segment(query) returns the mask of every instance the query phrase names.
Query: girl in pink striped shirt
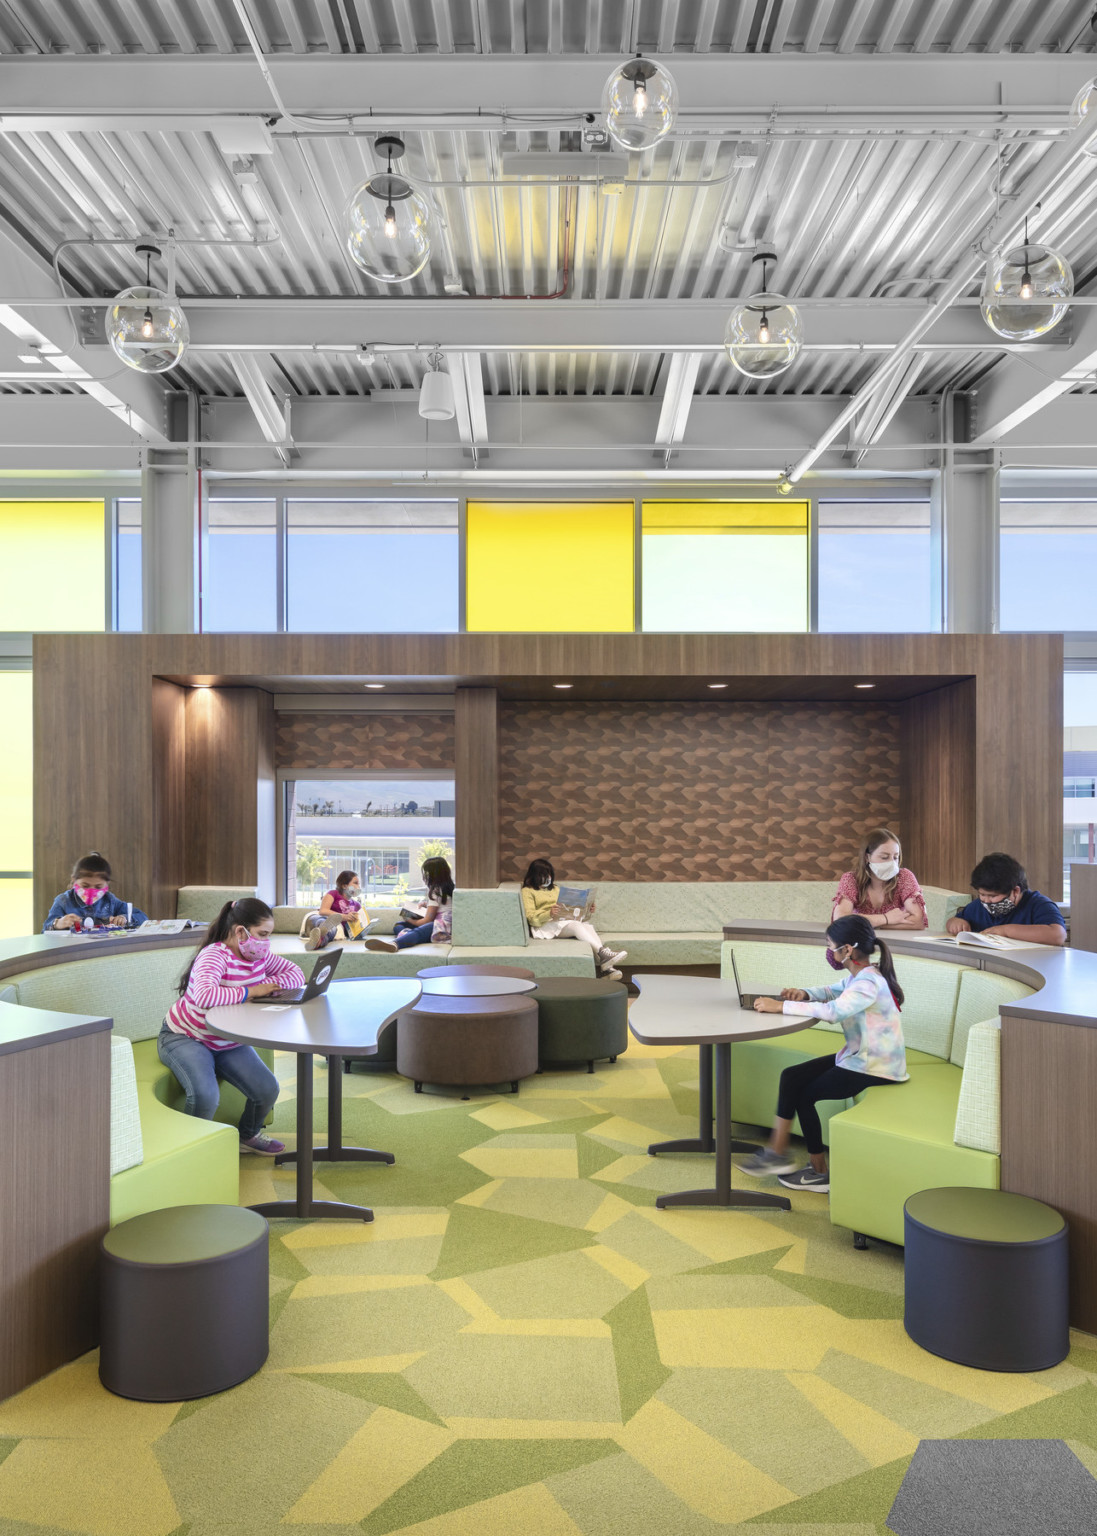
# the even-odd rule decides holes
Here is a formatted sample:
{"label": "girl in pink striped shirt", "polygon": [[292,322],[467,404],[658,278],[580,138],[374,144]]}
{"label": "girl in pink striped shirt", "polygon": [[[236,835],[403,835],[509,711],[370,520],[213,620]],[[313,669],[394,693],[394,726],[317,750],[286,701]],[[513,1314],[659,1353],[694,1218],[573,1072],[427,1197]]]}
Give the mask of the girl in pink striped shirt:
{"label": "girl in pink striped shirt", "polygon": [[285,1150],[284,1143],[263,1134],[262,1127],[279,1094],[278,1080],[252,1047],[216,1036],[206,1020],[207,1009],[243,1002],[250,996],[263,996],[282,987],[302,986],[305,977],[297,965],[269,950],[274,921],[270,907],[255,898],[225,903],[179,984],[180,999],[169,1009],[157,1041],[159,1058],[171,1070],[186,1094],[185,1113],[212,1120],[220,1103],[219,1079],[236,1086],[247,1101],[238,1128],[242,1147],[272,1156]]}

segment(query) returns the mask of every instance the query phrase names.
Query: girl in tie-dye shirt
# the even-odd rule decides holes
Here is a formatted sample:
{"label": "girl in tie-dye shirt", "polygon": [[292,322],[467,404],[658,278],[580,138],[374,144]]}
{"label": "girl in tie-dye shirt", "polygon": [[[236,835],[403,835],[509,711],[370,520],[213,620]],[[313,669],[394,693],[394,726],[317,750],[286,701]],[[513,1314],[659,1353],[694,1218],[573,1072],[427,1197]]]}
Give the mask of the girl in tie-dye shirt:
{"label": "girl in tie-dye shirt", "polygon": [[[756,1011],[805,1015],[841,1025],[846,1041],[837,1055],[811,1058],[781,1073],[776,1120],[769,1144],[740,1166],[751,1176],[776,1175],[786,1187],[823,1192],[829,1191],[829,1173],[816,1104],[828,1100],[846,1100],[873,1086],[908,1080],[900,1010],[905,997],[896,977],[890,952],[866,917],[855,914],[836,919],[827,930],[826,958],[834,969],[848,971],[841,982],[823,987],[783,989],[781,998],[757,998]],[[797,1116],[807,1147],[810,1165],[797,1171],[788,1151],[792,1122]]]}

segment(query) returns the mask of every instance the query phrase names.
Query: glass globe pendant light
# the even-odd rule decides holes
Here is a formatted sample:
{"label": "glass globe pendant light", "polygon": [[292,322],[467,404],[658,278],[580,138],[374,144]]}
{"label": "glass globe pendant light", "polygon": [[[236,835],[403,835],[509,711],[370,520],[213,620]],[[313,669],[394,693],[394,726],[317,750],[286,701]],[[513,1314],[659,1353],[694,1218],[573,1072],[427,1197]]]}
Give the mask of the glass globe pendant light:
{"label": "glass globe pendant light", "polygon": [[618,67],[608,79],[603,91],[602,109],[610,137],[620,148],[642,152],[651,148],[673,129],[678,107],[678,91],[674,79],[663,66],[638,55]]}
{"label": "glass globe pendant light", "polygon": [[[1097,80],[1091,79],[1082,86],[1075,97],[1070,112],[1070,123],[1072,128],[1078,128],[1097,105]],[[1091,140],[1084,151],[1091,156],[1097,156],[1097,140]]]}
{"label": "glass globe pendant light", "polygon": [[405,178],[393,172],[392,161],[404,155],[404,142],[396,135],[382,135],[375,140],[375,148],[387,156],[386,169],[375,173],[353,192],[347,207],[347,246],[352,259],[370,277],[385,283],[408,282],[423,270],[430,257],[430,209],[426,198]]}
{"label": "glass globe pendant light", "polygon": [[755,253],[753,261],[762,263],[762,290],[742,301],[731,313],[725,326],[724,347],[732,364],[747,377],[765,380],[781,374],[792,364],[802,348],[802,323],[799,311],[784,296],[767,290],[767,265],[776,259],[775,251],[767,250]]}
{"label": "glass globe pendant light", "polygon": [[1023,245],[994,254],[987,266],[980,300],[981,313],[990,329],[1008,341],[1025,341],[1045,334],[1056,326],[1067,312],[1074,289],[1072,270],[1065,257],[1043,245],[1030,243],[1026,217]]}
{"label": "glass globe pendant light", "polygon": [[171,296],[151,285],[151,260],[161,256],[161,250],[148,242],[136,246],[136,254],[146,259],[146,283],[122,291],[107,311],[105,321],[106,337],[115,355],[127,366],[144,373],[164,373],[175,367],[183,357],[189,340],[189,327],[182,309]]}

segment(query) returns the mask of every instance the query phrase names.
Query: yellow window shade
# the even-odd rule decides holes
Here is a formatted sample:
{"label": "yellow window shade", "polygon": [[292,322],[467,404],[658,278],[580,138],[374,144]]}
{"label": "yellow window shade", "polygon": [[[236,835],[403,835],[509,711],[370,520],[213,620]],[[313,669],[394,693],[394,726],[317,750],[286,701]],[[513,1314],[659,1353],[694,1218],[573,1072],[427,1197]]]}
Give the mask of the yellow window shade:
{"label": "yellow window shade", "polygon": [[634,505],[630,502],[468,502],[466,518],[466,623],[468,631],[523,632],[620,632],[634,629],[634,584],[635,546]]}
{"label": "yellow window shade", "polygon": [[0,756],[0,871],[29,871],[32,866],[32,675],[28,672],[0,672],[0,716],[4,729],[4,749]]}
{"label": "yellow window shade", "polygon": [[702,502],[644,501],[642,511],[643,534],[781,534],[805,536],[808,530],[808,502],[750,502],[708,501]]}
{"label": "yellow window shade", "polygon": [[33,882],[29,879],[0,879],[0,938],[9,938],[25,936],[33,932]]}
{"label": "yellow window shade", "polygon": [[102,631],[105,627],[106,546],[103,501],[0,501],[0,560],[5,574],[0,594],[0,631]]}

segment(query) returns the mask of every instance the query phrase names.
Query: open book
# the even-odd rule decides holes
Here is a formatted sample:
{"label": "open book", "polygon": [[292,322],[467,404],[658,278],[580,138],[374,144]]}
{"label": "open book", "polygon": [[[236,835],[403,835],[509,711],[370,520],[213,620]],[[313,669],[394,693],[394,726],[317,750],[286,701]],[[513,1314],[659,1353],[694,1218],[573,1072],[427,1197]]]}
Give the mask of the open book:
{"label": "open book", "polygon": [[1016,941],[997,935],[972,931],[965,931],[955,935],[946,936],[945,942],[952,942],[958,945],[968,945],[995,949],[1006,950],[1018,947],[1024,947],[1024,941]]}
{"label": "open book", "polygon": [[568,909],[568,918],[581,921],[588,919],[593,896],[593,888],[563,885],[559,888],[558,904]]}

